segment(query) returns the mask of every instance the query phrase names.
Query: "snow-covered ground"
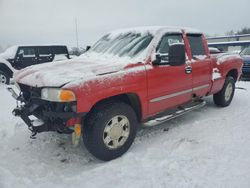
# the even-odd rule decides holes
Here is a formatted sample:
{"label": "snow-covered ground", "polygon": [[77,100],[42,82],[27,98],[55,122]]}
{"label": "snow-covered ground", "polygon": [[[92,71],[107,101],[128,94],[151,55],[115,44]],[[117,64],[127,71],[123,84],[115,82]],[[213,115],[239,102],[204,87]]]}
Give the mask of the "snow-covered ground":
{"label": "snow-covered ground", "polygon": [[205,187],[209,188],[222,187],[229,187],[250,188],[250,182],[250,82],[241,82],[236,85],[248,89],[246,90],[237,89],[234,100],[228,108],[219,108],[214,105],[211,97],[206,99],[207,103],[206,107],[195,111],[156,127],[139,129],[135,142],[127,153],[120,158],[109,162],[102,162],[95,159],[89,154],[83,146],[76,148],[71,147],[70,136],[53,133],[40,133],[35,140],[29,139],[30,133],[21,120],[12,116],[11,111],[15,106],[15,102],[3,86],[0,87],[0,188],[59,187],[57,188],[84,187],[122,187],[126,188],[133,187],[182,187]]}

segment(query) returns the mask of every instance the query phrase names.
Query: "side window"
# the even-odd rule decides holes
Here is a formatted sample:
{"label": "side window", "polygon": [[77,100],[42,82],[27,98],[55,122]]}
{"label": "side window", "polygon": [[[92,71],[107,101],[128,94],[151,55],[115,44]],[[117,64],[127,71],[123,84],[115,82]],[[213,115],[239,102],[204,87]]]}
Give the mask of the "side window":
{"label": "side window", "polygon": [[163,36],[161,41],[158,46],[156,51],[161,54],[168,54],[169,50],[169,47],[174,44],[179,43],[183,43],[182,35],[180,34],[174,34],[172,35],[167,35]]}
{"label": "side window", "polygon": [[46,57],[51,56],[51,52],[49,47],[39,47],[38,49],[38,53],[40,57]]}
{"label": "side window", "polygon": [[192,58],[198,59],[196,58],[200,59],[201,56],[206,57],[205,49],[203,44],[202,37],[201,35],[187,35],[190,45],[192,56]]}
{"label": "side window", "polygon": [[20,49],[19,47],[18,55],[22,55],[24,58],[35,57],[36,56],[35,51],[35,49],[30,47],[21,47]]}
{"label": "side window", "polygon": [[183,39],[181,34],[168,34],[164,36],[163,36],[157,48],[156,49],[156,53],[159,53],[161,55],[163,63],[164,62],[168,62],[168,59],[169,47],[174,44],[179,43],[183,43]]}

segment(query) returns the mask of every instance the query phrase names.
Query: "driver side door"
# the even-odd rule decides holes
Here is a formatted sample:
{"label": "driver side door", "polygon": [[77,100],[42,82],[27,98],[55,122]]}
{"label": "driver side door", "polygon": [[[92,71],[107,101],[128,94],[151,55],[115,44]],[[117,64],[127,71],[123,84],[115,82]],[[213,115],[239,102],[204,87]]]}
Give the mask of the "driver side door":
{"label": "driver side door", "polygon": [[21,69],[29,66],[37,64],[38,59],[37,54],[37,49],[34,47],[19,47],[17,53],[15,60],[15,67],[16,65],[17,69]]}
{"label": "driver side door", "polygon": [[189,65],[187,61],[184,65],[174,66],[170,66],[168,63],[168,57],[169,47],[173,44],[180,43],[184,43],[183,37],[181,33],[177,33],[175,34],[166,34],[163,36],[156,49],[156,54],[160,54],[162,60],[160,65],[153,65],[147,68],[148,84],[148,108],[149,116],[154,115],[160,112],[170,108],[176,107],[189,101],[192,99],[192,73],[190,70],[191,65]]}

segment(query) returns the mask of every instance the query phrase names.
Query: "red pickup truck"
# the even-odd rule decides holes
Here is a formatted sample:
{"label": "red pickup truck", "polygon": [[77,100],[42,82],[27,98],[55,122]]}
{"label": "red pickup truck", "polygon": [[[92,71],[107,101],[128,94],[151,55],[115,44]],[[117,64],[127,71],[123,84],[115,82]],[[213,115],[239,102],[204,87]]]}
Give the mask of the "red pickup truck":
{"label": "red pickup truck", "polygon": [[242,65],[242,59],[237,55],[220,54],[210,55],[206,40],[202,33],[194,29],[165,27],[144,27],[139,28],[119,30],[109,33],[101,38],[90,50],[78,58],[59,62],[52,64],[45,64],[28,67],[14,74],[16,85],[20,91],[20,95],[16,94],[13,89],[9,89],[19,102],[18,106],[13,110],[13,114],[22,118],[32,132],[32,138],[37,133],[47,131],[56,131],[60,133],[72,134],[73,145],[78,145],[81,136],[88,151],[101,160],[111,160],[120,156],[127,151],[133,142],[138,125],[155,125],[181,115],[204,105],[203,97],[213,95],[215,105],[223,107],[229,106],[233,98],[235,89],[235,83],[241,75]]}

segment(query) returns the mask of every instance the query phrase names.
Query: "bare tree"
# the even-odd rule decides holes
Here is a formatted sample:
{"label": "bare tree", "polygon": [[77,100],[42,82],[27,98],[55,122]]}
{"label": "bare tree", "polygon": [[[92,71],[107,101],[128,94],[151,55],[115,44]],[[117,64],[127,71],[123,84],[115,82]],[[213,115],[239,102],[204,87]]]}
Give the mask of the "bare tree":
{"label": "bare tree", "polygon": [[231,30],[226,32],[226,35],[229,36],[243,34],[250,34],[250,28],[249,27],[245,27],[237,31],[235,30]]}

